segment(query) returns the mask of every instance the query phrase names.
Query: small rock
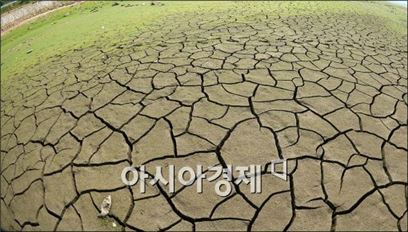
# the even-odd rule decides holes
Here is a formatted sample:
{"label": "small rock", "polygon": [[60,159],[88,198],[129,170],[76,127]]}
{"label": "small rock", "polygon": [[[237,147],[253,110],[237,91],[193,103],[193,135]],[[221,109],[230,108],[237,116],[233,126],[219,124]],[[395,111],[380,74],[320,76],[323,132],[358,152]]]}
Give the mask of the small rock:
{"label": "small rock", "polygon": [[159,1],[152,1],[151,3],[152,7],[154,5],[161,5],[161,2]]}
{"label": "small rock", "polygon": [[101,211],[99,215],[97,216],[99,217],[103,217],[109,214],[111,207],[112,203],[111,199],[111,195],[108,195],[102,202],[101,207]]}
{"label": "small rock", "polygon": [[29,49],[29,51],[28,49],[26,53],[29,54],[33,51],[33,49]]}

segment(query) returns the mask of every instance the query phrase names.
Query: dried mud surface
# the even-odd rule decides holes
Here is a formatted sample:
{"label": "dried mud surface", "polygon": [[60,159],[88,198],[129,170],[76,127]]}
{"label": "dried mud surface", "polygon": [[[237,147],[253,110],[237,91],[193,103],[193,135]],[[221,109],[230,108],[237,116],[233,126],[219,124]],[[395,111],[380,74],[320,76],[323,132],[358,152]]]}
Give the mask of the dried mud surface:
{"label": "dried mud surface", "polygon": [[[92,48],[79,50],[68,56],[62,56],[45,67],[28,69],[25,76],[16,77],[3,86],[1,117],[1,214],[2,228],[8,230],[311,230],[406,230],[407,221],[407,39],[384,29],[368,26],[375,18],[336,14],[292,17],[256,15],[244,22],[237,21],[233,14],[198,13],[194,15],[175,15],[141,33],[134,39],[108,51]],[[204,194],[196,194],[195,185],[184,187],[176,184],[176,193],[170,194],[165,186],[148,187],[145,194],[140,194],[138,185],[128,188],[119,179],[123,167],[143,165],[153,174],[154,166],[174,165],[178,168],[184,165],[263,165],[262,194],[250,194],[248,184],[234,184],[232,195],[223,198],[216,195],[212,183],[204,183]],[[288,159],[289,179],[285,182],[268,174],[268,162],[280,158]],[[100,202],[109,193],[112,197],[112,209],[108,218],[97,218]]]}

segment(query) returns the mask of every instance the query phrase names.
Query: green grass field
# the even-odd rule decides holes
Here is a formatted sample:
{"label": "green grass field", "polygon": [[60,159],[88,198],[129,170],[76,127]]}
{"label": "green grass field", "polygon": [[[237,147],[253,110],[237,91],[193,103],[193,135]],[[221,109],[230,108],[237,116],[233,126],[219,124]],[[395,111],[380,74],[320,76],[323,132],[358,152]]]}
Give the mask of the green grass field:
{"label": "green grass field", "polygon": [[[248,11],[253,11],[253,15],[260,11],[268,11],[275,12],[276,3],[260,4],[255,5],[250,3],[240,2],[236,3],[230,2],[166,2],[161,6],[151,6],[149,2],[119,2],[120,5],[113,6],[113,2],[87,2],[56,11],[29,23],[23,25],[5,34],[1,39],[1,75],[3,80],[19,73],[27,71],[32,65],[43,63],[52,56],[63,55],[76,48],[83,48],[93,45],[106,48],[120,41],[126,41],[136,34],[138,30],[143,30],[144,26],[157,21],[166,15],[199,11],[213,12],[226,10],[239,4]],[[320,2],[316,3],[304,2],[287,2],[288,7],[281,10],[280,14],[290,15],[298,8],[302,8],[303,14],[342,13],[353,12],[359,14],[363,14],[379,16],[384,19],[380,26],[387,27],[402,35],[406,34],[406,8],[394,6],[384,3],[377,2],[373,4],[367,4],[363,2]]]}

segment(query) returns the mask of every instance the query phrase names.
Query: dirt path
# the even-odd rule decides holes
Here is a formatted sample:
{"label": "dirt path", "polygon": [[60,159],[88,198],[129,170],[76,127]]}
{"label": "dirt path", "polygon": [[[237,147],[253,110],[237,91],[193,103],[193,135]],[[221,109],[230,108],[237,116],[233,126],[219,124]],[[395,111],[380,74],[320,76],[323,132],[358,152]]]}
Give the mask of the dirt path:
{"label": "dirt path", "polygon": [[3,31],[1,31],[1,36],[3,36],[7,34],[9,32],[23,25],[33,21],[37,19],[45,16],[51,13],[65,8],[74,6],[78,4],[85,2],[86,1],[78,1],[78,2],[68,5],[63,6],[47,11],[40,14],[35,15],[27,19],[22,20],[18,20],[18,22],[10,27]]}

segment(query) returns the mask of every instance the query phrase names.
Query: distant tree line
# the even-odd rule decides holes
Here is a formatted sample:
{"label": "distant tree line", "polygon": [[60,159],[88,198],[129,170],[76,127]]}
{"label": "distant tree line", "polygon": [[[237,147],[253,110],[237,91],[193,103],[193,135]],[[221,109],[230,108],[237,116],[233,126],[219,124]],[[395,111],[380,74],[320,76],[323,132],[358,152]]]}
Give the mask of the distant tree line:
{"label": "distant tree line", "polygon": [[22,5],[32,2],[36,2],[37,1],[29,0],[0,0],[0,4],[1,10],[2,13],[16,8]]}
{"label": "distant tree line", "polygon": [[31,2],[35,2],[31,0],[0,0],[0,6],[1,6],[5,5],[9,3],[22,4]]}

